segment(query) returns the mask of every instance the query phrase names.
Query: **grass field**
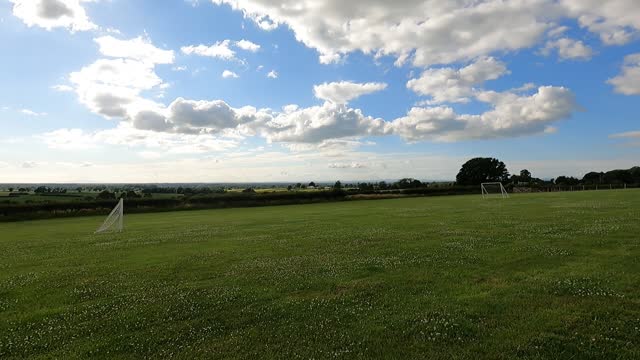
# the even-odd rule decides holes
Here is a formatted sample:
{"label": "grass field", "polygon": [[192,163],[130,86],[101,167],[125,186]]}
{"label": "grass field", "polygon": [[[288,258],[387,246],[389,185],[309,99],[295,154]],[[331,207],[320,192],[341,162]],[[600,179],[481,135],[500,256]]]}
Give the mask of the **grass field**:
{"label": "grass field", "polygon": [[126,218],[126,232],[121,234],[91,235],[103,219],[94,217],[0,224],[0,358],[224,358],[264,358],[515,359],[636,359],[640,358],[640,190],[517,195],[507,200],[483,200],[478,196],[433,197],[274,207],[131,215]]}

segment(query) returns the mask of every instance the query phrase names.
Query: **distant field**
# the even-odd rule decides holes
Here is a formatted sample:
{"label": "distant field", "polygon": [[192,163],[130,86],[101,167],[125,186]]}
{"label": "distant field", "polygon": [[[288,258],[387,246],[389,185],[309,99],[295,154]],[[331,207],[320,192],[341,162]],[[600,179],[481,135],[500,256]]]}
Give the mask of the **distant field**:
{"label": "distant field", "polygon": [[103,217],[92,217],[0,224],[0,359],[31,357],[42,358],[256,358],[533,359],[639,359],[640,351],[640,190],[612,191],[516,195],[509,199],[482,200],[479,196],[432,197],[132,215],[125,218],[126,231],[121,234],[92,235]]}

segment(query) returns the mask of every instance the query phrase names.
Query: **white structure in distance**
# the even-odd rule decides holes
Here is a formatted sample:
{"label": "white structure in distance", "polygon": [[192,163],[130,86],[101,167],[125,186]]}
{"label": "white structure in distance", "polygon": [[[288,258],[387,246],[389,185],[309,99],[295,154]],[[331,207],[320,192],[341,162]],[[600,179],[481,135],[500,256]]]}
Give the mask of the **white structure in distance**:
{"label": "white structure in distance", "polygon": [[494,197],[509,198],[509,194],[504,187],[501,182],[491,182],[487,183],[482,183],[481,186],[482,195],[483,199]]}

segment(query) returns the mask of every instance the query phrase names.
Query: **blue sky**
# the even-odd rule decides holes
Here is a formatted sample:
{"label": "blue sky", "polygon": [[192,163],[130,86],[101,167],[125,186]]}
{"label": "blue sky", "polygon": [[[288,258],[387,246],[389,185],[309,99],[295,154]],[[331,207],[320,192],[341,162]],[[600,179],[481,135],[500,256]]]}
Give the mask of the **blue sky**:
{"label": "blue sky", "polygon": [[183,1],[66,0],[0,1],[0,43],[2,47],[0,82],[0,182],[203,182],[376,180],[414,177],[425,180],[452,179],[466,158],[490,155],[504,160],[512,174],[526,167],[536,176],[581,175],[586,171],[638,166],[640,127],[637,116],[640,91],[640,4],[632,0],[612,0],[603,5],[594,0],[480,1],[476,2],[432,0],[372,1],[215,0]]}

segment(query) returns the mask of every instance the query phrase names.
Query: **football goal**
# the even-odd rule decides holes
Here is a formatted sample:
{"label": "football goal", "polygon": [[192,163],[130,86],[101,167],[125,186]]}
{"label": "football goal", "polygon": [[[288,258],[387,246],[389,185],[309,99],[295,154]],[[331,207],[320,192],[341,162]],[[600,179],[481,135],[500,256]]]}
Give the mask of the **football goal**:
{"label": "football goal", "polygon": [[123,229],[123,199],[121,198],[118,203],[108,216],[102,225],[96,230],[96,234],[100,233],[109,232],[121,232]]}
{"label": "football goal", "polygon": [[509,198],[509,195],[503,185],[499,182],[492,182],[488,183],[482,183],[481,186],[482,195],[484,199],[494,197]]}

